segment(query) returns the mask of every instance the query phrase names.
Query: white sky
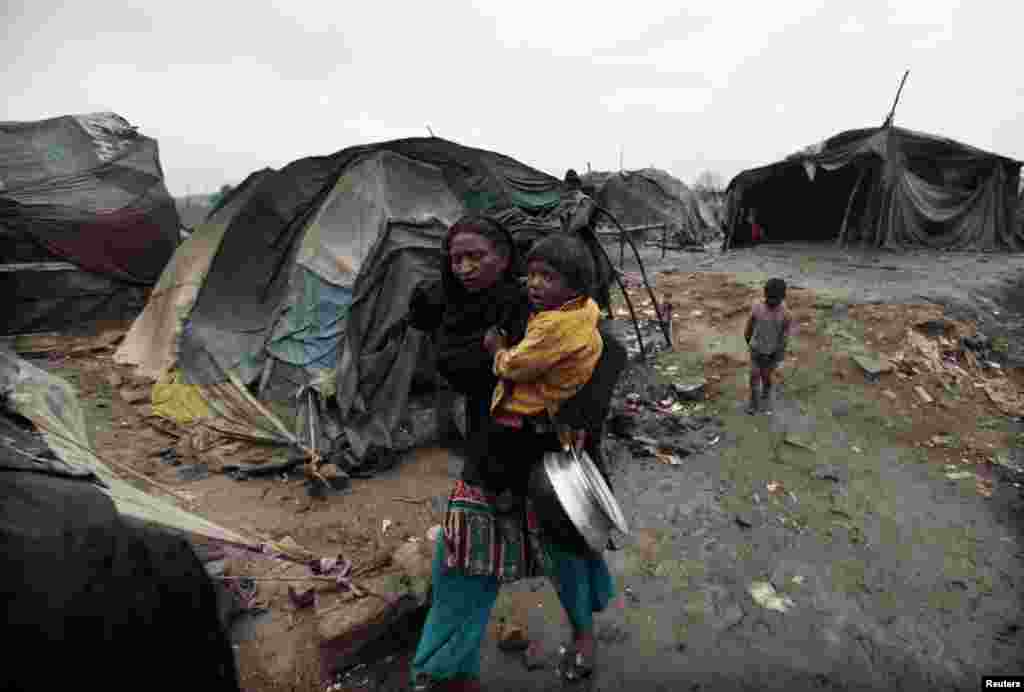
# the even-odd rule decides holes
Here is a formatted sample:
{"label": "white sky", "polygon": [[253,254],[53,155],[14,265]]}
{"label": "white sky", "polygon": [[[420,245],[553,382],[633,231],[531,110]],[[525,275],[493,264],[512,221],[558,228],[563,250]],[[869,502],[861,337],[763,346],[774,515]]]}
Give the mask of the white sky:
{"label": "white sky", "polygon": [[712,169],[727,179],[746,167],[767,163],[841,130],[882,123],[905,68],[912,70],[895,118],[898,125],[943,135],[1024,160],[1024,3],[998,0],[823,1],[690,0],[685,2],[570,3],[553,0],[445,0],[438,2],[265,1],[144,3],[2,0],[0,19],[7,35],[0,45],[1,120],[25,120],[101,110],[116,111],[159,142],[168,185],[174,194],[213,191],[223,183],[237,183],[253,170],[372,141],[427,134],[428,123],[439,137],[501,152],[560,177],[566,168],[618,169],[620,145],[627,169],[654,164],[689,182],[703,169]]}

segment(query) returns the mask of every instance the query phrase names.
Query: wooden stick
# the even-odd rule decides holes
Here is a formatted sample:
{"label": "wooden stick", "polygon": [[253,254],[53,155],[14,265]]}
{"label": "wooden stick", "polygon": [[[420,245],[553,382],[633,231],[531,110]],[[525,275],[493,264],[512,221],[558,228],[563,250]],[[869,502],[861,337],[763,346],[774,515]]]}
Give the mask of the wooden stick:
{"label": "wooden stick", "polygon": [[892,106],[890,111],[883,125],[883,127],[891,126],[894,119],[894,114],[903,89],[909,73],[909,69],[905,71]]}
{"label": "wooden stick", "polygon": [[867,167],[865,166],[861,168],[852,191],[849,198],[844,215],[839,235],[838,235],[836,244],[841,245],[845,242],[848,228],[849,217],[853,206],[854,200],[866,175]]}

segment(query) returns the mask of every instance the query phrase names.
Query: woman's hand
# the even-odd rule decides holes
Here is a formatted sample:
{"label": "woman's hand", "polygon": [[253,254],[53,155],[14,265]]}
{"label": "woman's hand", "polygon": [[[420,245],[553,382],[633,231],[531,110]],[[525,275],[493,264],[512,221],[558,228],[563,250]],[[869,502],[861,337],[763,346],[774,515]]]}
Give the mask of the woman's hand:
{"label": "woman's hand", "polygon": [[586,430],[575,430],[563,427],[558,432],[558,437],[563,448],[567,450],[571,448],[575,449],[578,453],[582,452],[586,443],[587,435]]}
{"label": "woman's hand", "polygon": [[499,350],[507,348],[507,339],[501,330],[496,327],[491,327],[486,333],[483,340],[483,348],[493,355]]}

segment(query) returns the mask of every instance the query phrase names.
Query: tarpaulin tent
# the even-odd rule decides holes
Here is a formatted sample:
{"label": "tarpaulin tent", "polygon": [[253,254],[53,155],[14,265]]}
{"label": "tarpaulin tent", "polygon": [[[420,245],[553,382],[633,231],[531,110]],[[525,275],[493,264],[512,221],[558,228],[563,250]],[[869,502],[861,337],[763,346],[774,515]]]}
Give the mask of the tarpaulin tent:
{"label": "tarpaulin tent", "polygon": [[145,289],[156,281],[178,243],[179,223],[174,203],[164,184],[156,140],[144,136],[120,116],[106,113],[59,117],[35,122],[0,122],[0,290],[7,298],[0,313],[0,334],[63,330],[94,321],[133,318],[145,303]]}
{"label": "tarpaulin tent", "polygon": [[723,248],[742,246],[752,242],[747,213],[752,208],[769,241],[802,240],[833,240],[840,243],[884,247],[922,246],[935,248],[1019,251],[1024,248],[1024,232],[1013,223],[1015,196],[1020,177],[1021,162],[936,136],[890,126],[844,132],[771,165],[743,171],[728,184],[728,226]]}
{"label": "tarpaulin tent", "polygon": [[[466,210],[486,211],[505,223],[517,238],[559,231],[564,189],[559,180],[498,153],[469,148],[438,138],[417,138],[349,148],[329,156],[300,159],[280,170],[259,171],[234,190],[180,248],[114,358],[138,366],[139,373],[162,381],[153,389],[168,401],[192,401],[180,418],[195,419],[226,434],[328,452],[343,443],[362,464],[374,449],[393,450],[413,377],[427,360],[423,335],[403,326],[411,289],[421,279],[439,276],[441,238]],[[173,396],[172,388],[192,388],[200,394],[207,410],[197,412],[194,398]],[[174,403],[156,409],[174,418]]]}
{"label": "tarpaulin tent", "polygon": [[582,176],[584,191],[591,195],[598,204],[609,211],[627,228],[664,224],[670,236],[688,244],[701,244],[714,234],[714,230],[702,216],[697,196],[681,181],[664,171],[653,167],[639,170],[613,173],[594,171]]}
{"label": "tarpaulin tent", "polygon": [[[153,651],[174,649],[183,658],[161,675],[161,684],[179,687],[201,678],[205,689],[239,690],[233,652],[218,619],[217,592],[188,539],[198,537],[248,545],[255,542],[124,482],[97,457],[87,435],[83,410],[71,385],[0,348],[0,575],[0,602],[4,611],[5,664],[0,671],[0,689],[25,689],[68,685],[96,682],[118,690],[153,673]],[[44,648],[61,661],[62,670],[40,672],[37,655]],[[96,651],[106,648],[124,657],[112,671],[97,664]]]}

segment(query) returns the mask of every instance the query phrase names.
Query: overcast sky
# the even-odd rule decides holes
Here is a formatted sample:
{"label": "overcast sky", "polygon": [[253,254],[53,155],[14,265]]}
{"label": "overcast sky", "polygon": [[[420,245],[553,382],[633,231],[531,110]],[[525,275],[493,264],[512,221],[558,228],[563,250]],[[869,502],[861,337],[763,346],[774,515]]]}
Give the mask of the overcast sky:
{"label": "overcast sky", "polygon": [[1,1],[6,39],[0,43],[1,120],[32,120],[72,113],[113,110],[159,141],[167,183],[173,193],[213,191],[223,183],[237,183],[253,170],[368,142],[433,133],[468,145],[496,150],[560,177],[566,168],[618,169],[621,146],[626,169],[656,165],[689,182],[703,169],[712,169],[727,179],[746,167],[764,164],[844,129],[881,124],[905,68],[912,70],[897,113],[896,124],[939,134],[1024,160],[1024,2],[909,0],[890,2],[688,0],[576,4],[553,0],[405,2],[313,1],[225,3],[183,0],[167,3]]}

